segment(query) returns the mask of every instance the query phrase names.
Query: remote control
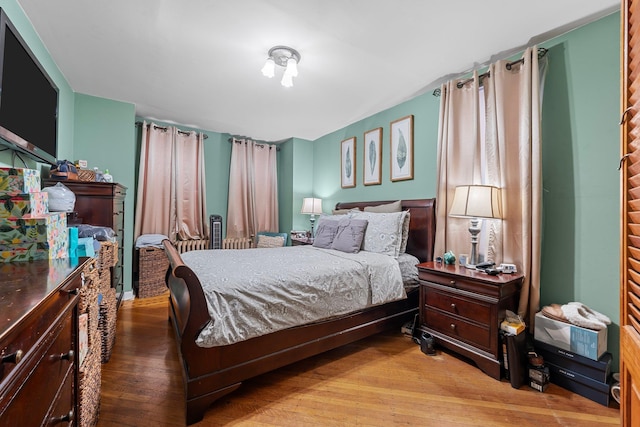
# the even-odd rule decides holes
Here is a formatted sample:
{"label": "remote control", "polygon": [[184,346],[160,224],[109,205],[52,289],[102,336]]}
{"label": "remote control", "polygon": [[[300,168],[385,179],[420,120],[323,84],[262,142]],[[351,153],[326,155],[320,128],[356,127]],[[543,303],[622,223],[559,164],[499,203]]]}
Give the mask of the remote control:
{"label": "remote control", "polygon": [[488,261],[476,265],[476,269],[485,269],[491,267],[492,267],[496,264],[494,262]]}

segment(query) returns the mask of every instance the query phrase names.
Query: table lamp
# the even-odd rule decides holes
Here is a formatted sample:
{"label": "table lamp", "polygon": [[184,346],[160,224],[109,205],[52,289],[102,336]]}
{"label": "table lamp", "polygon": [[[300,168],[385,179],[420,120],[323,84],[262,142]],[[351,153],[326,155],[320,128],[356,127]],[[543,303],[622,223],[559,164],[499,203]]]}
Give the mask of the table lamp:
{"label": "table lamp", "polygon": [[311,230],[311,237],[315,236],[314,235],[314,231],[315,215],[323,214],[322,207],[322,199],[318,198],[304,198],[301,211],[302,214],[310,214]]}
{"label": "table lamp", "polygon": [[498,219],[502,219],[501,190],[497,187],[485,185],[464,185],[456,187],[452,205],[449,214],[452,217],[460,217],[471,218],[470,222],[469,231],[471,235],[471,255],[465,267],[474,269],[478,261],[477,256],[477,251],[478,235],[481,229],[479,225],[479,218]]}

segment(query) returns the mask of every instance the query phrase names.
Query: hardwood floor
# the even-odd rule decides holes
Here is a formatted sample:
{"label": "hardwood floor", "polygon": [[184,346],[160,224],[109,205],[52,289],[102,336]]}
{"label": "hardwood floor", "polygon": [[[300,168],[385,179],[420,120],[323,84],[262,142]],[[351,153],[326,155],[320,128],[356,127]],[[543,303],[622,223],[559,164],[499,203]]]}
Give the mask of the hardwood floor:
{"label": "hardwood floor", "polygon": [[[368,338],[247,381],[235,392],[222,398],[208,410],[199,426],[427,426],[614,426],[620,424],[619,409],[612,407],[608,408],[552,384],[542,394],[526,386],[514,390],[506,380],[499,382],[484,374],[472,364],[439,349],[436,356],[425,356],[416,345],[395,331]],[[109,362],[102,366],[102,391],[99,427],[116,426],[184,426],[183,388],[175,342],[168,318],[167,296],[153,298],[125,301],[118,313],[116,342]]]}

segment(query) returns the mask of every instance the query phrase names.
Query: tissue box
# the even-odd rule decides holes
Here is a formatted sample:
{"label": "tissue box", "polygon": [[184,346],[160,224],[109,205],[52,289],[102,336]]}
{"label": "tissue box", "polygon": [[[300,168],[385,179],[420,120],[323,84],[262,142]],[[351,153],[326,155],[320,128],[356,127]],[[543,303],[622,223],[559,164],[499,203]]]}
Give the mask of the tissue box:
{"label": "tissue box", "polygon": [[10,195],[0,195],[0,218],[7,218],[12,217],[21,218],[28,214],[39,216],[48,213],[48,192],[33,192],[31,193],[25,193]]}
{"label": "tissue box", "polygon": [[598,360],[607,349],[607,329],[599,330],[593,330],[545,317],[540,311],[535,316],[534,339],[588,358],[594,360]]}
{"label": "tissue box", "polygon": [[23,193],[41,192],[40,172],[38,170],[1,167],[0,168],[0,192],[11,195]]}

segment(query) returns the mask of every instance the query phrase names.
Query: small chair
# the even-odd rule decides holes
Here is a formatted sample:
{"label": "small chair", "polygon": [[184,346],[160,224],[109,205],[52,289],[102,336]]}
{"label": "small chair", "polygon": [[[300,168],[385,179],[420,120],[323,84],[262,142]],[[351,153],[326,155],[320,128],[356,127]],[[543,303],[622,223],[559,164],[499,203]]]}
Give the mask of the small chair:
{"label": "small chair", "polygon": [[[288,233],[270,232],[257,232],[256,235],[256,243],[255,247],[260,248],[266,248],[279,247],[286,246],[288,239]],[[261,236],[264,236],[266,238],[263,238],[261,243]]]}

